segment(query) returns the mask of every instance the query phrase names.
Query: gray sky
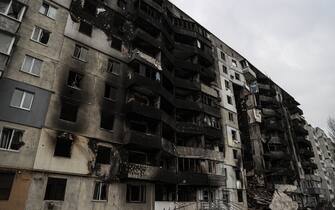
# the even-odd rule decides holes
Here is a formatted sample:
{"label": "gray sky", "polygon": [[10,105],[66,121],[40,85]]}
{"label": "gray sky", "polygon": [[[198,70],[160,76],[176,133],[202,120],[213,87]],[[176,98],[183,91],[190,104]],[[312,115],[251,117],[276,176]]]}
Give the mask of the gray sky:
{"label": "gray sky", "polygon": [[245,57],[253,64],[267,75],[300,102],[306,119],[312,125],[327,129],[327,118],[331,115],[335,117],[335,0],[210,0],[170,0],[176,5],[226,43]]}

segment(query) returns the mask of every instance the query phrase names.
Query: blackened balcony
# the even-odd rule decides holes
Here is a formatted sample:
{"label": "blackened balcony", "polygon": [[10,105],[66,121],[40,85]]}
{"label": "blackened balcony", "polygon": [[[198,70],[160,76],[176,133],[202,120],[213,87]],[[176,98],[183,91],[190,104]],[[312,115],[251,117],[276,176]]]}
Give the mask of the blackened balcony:
{"label": "blackened balcony", "polygon": [[182,109],[185,110],[190,110],[200,112],[201,110],[200,104],[198,102],[190,101],[191,100],[176,99],[175,102],[176,108]]}
{"label": "blackened balcony", "polygon": [[303,146],[312,147],[312,145],[310,141],[304,137],[303,136],[299,136],[295,138],[297,139],[296,140],[299,144],[299,145]]}
{"label": "blackened balcony", "polygon": [[161,137],[157,135],[149,134],[131,130],[128,130],[125,132],[124,143],[130,146],[135,146],[141,148],[145,150],[160,150],[161,148]]}
{"label": "blackened balcony", "polygon": [[148,43],[157,49],[160,49],[161,47],[161,41],[160,39],[153,36],[144,30],[140,28],[137,28],[135,31],[135,39],[140,39],[140,40]]}
{"label": "blackened balcony", "polygon": [[284,159],[284,160],[289,158],[287,153],[286,153],[283,151],[267,151],[269,152],[265,152],[264,155],[266,157],[273,160],[279,160]]}
{"label": "blackened balcony", "polygon": [[296,114],[303,115],[303,111],[297,106],[295,105],[288,105],[288,108],[291,115]]}
{"label": "blackened balcony", "polygon": [[279,107],[279,104],[275,97],[271,97],[263,95],[259,95],[259,99],[263,107],[265,105],[270,106]]}
{"label": "blackened balcony", "polygon": [[195,91],[200,91],[200,83],[195,81],[191,81],[186,79],[182,79],[177,77],[175,79],[175,85],[176,87]]}
{"label": "blackened balcony", "polygon": [[170,155],[177,156],[177,150],[175,144],[166,139],[162,138],[161,139],[161,144],[162,150],[170,154]]}
{"label": "blackened balcony", "polygon": [[130,73],[127,78],[126,81],[126,88],[129,88],[134,86],[145,87],[152,91],[157,92],[155,93],[160,93],[161,86],[160,85],[160,81],[158,80],[154,80],[151,78],[147,78],[149,77],[142,76],[136,73]]}
{"label": "blackened balcony", "polygon": [[218,151],[201,148],[179,146],[178,146],[177,147],[177,152],[179,157],[183,157],[188,158],[186,157],[200,158],[212,160],[216,160],[220,161],[223,160],[224,156],[222,152],[218,152]]}
{"label": "blackened balcony", "polygon": [[263,125],[265,129],[272,131],[282,131],[283,129],[283,127],[281,123],[277,121],[273,120],[265,120]]}
{"label": "blackened balcony", "polygon": [[218,139],[222,137],[222,130],[220,128],[210,127],[209,126],[205,126],[204,129],[204,134],[208,137],[214,139]]}
{"label": "blackened balcony", "polygon": [[256,80],[256,73],[251,69],[249,65],[245,66],[242,70],[243,74],[247,81],[252,81]]}
{"label": "blackened balcony", "polygon": [[162,119],[161,118],[161,114],[160,110],[154,107],[150,106],[144,105],[135,101],[130,101],[132,102],[127,103],[125,109],[126,113],[133,113],[153,119],[158,120]]}
{"label": "blackened balcony", "polygon": [[4,14],[0,13],[0,30],[5,31],[11,34],[16,34],[20,26],[21,22]]}
{"label": "blackened balcony", "polygon": [[219,118],[221,117],[221,113],[219,107],[215,106],[215,107],[207,105],[208,104],[202,104],[203,109],[205,113],[207,113],[212,116],[218,117]]}
{"label": "blackened balcony", "polygon": [[306,169],[310,169],[314,170],[318,169],[318,168],[317,164],[316,164],[309,159],[310,160],[303,160],[302,163],[301,162],[303,168]]}
{"label": "blackened balcony", "polygon": [[308,158],[314,157],[314,152],[312,150],[305,148],[300,148],[299,151],[300,154],[305,157]]}
{"label": "blackened balcony", "polygon": [[224,175],[204,174],[197,173],[193,172],[179,172],[178,175],[178,180],[186,185],[195,186],[224,186],[226,181],[226,176]]}
{"label": "blackened balcony", "polygon": [[155,69],[162,70],[161,62],[155,58],[150,55],[147,54],[139,49],[135,49],[131,52],[131,56],[130,61],[131,63],[135,61],[137,61],[144,64],[149,66]]}
{"label": "blackened balcony", "polygon": [[274,118],[272,117],[279,119],[281,118],[281,114],[275,109],[267,108],[262,108],[262,111],[264,118]]}
{"label": "blackened balcony", "polygon": [[4,54],[0,52],[0,78],[2,74],[1,72],[5,72],[4,71],[7,65],[9,59],[9,55],[5,54]]}
{"label": "blackened balcony", "polygon": [[209,83],[215,81],[216,78],[216,74],[212,68],[202,68],[204,67],[200,68],[200,72],[201,80],[206,81],[204,82]]}
{"label": "blackened balcony", "polygon": [[177,176],[176,171],[172,169],[170,170],[159,167],[152,166],[139,164],[132,163],[128,163],[126,166],[122,166],[127,169],[126,170],[122,170],[121,173],[121,178],[124,179],[128,178],[129,179],[145,180],[147,181],[165,183],[176,184],[177,182]]}
{"label": "blackened balcony", "polygon": [[268,84],[266,84],[258,83],[258,87],[260,90],[269,91],[271,90],[271,86]]}
{"label": "blackened balcony", "polygon": [[140,25],[141,24],[144,22],[147,24],[155,27],[155,29],[160,30],[161,24],[161,8],[159,8],[151,2],[146,0],[138,0],[135,2],[134,9],[134,16],[137,23],[138,21]]}
{"label": "blackened balcony", "polygon": [[177,132],[189,134],[194,134],[198,135],[203,134],[204,130],[201,124],[199,123],[187,122],[176,122],[176,128]]}
{"label": "blackened balcony", "polygon": [[308,135],[308,131],[304,128],[304,124],[296,122],[295,120],[293,123],[293,127],[296,134],[299,135],[305,136]]}

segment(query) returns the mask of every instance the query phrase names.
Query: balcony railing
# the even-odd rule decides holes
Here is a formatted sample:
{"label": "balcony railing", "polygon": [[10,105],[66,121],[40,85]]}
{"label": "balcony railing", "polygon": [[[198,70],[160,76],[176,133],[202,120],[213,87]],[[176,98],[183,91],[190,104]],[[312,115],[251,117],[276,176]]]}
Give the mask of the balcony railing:
{"label": "balcony railing", "polygon": [[255,80],[257,78],[256,74],[249,66],[245,66],[242,70],[243,73],[246,79],[246,80],[251,81]]}
{"label": "balcony railing", "polygon": [[223,153],[218,151],[210,150],[202,148],[186,147],[181,146],[177,146],[177,152],[179,157],[195,157],[212,160],[216,160],[220,161],[223,160]]}
{"label": "balcony railing", "polygon": [[176,127],[177,131],[183,133],[198,134],[202,134],[204,131],[202,125],[200,123],[186,122],[176,122]]}
{"label": "balcony railing", "polygon": [[145,53],[138,49],[134,49],[132,52],[132,59],[137,59],[142,60],[146,62],[159,70],[162,70],[161,62],[155,58]]}
{"label": "balcony railing", "polygon": [[7,16],[7,15],[0,13],[0,29],[2,30],[10,33],[13,34],[17,33],[18,30],[20,26],[21,22],[12,18]]}
{"label": "balcony railing", "polygon": [[135,113],[149,118],[159,120],[161,119],[161,115],[160,110],[154,107],[150,106],[143,105],[135,101],[130,101],[132,102],[127,103],[125,108],[127,113]]}

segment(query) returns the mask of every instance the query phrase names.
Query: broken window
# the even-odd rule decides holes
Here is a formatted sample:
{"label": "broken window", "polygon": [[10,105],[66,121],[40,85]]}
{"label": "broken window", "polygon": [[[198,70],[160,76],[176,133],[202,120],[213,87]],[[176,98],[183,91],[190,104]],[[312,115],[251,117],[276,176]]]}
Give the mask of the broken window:
{"label": "broken window", "polygon": [[82,61],[86,62],[88,51],[88,49],[79,45],[75,45],[75,47],[73,57]]}
{"label": "broken window", "polygon": [[0,200],[9,200],[10,195],[15,174],[10,172],[1,172],[0,170]]}
{"label": "broken window", "polygon": [[232,65],[233,67],[237,67],[237,61],[233,59],[232,60]]}
{"label": "broken window", "polygon": [[225,80],[225,85],[226,89],[230,89],[230,84],[228,80]]}
{"label": "broken window", "polygon": [[79,32],[84,34],[88,36],[91,36],[92,34],[93,26],[90,24],[86,22],[81,21],[80,24],[79,28]]}
{"label": "broken window", "polygon": [[107,83],[105,84],[105,88],[104,97],[106,98],[114,101],[116,100],[117,92],[117,88],[114,87]]}
{"label": "broken window", "polygon": [[104,112],[101,112],[101,116],[100,127],[107,130],[112,131],[114,126],[114,116],[115,115]]}
{"label": "broken window", "polygon": [[106,183],[102,182],[95,182],[95,185],[93,199],[95,201],[107,201],[107,197],[108,187]]}
{"label": "broken window", "polygon": [[72,104],[65,102],[62,104],[60,115],[60,119],[72,122],[76,122],[77,119],[78,105]]}
{"label": "broken window", "polygon": [[34,94],[23,90],[17,89],[15,89],[10,103],[11,106],[14,107],[26,110],[30,110],[33,102],[34,96]]}
{"label": "broken window", "polygon": [[1,0],[0,3],[0,13],[2,13],[15,19],[21,21],[26,7],[21,3],[17,1],[5,0]]}
{"label": "broken window", "polygon": [[231,130],[232,138],[233,140],[237,140],[237,132],[235,130]]}
{"label": "broken window", "polygon": [[232,97],[231,96],[227,96],[227,100],[228,104],[232,105]]}
{"label": "broken window", "polygon": [[147,155],[145,153],[139,152],[130,151],[129,153],[129,157],[128,160],[130,163],[141,164],[146,164],[147,162]]}
{"label": "broken window", "polygon": [[33,40],[42,44],[43,44],[47,45],[50,37],[51,32],[48,31],[37,26],[36,25],[33,31],[32,37],[32,41]]}
{"label": "broken window", "polygon": [[3,128],[0,134],[0,149],[11,150],[19,150],[19,149],[23,142],[22,141],[23,131],[10,128]]}
{"label": "broken window", "polygon": [[221,51],[220,54],[222,60],[225,60],[225,56],[224,52]]}
{"label": "broken window", "polygon": [[56,200],[63,201],[65,196],[66,185],[67,181],[66,179],[58,178],[53,178],[49,177],[48,180],[46,189],[45,194],[44,200]]}
{"label": "broken window", "polygon": [[57,137],[56,145],[55,147],[54,156],[65,157],[69,158],[71,157],[71,153],[73,141],[72,139],[61,137]]}
{"label": "broken window", "polygon": [[84,3],[83,7],[83,11],[89,14],[89,15],[96,16],[97,12],[97,8],[96,4],[93,3],[94,1],[93,2],[89,0],[85,0]]}
{"label": "broken window", "polygon": [[234,118],[233,113],[230,112],[228,113],[229,117],[229,121],[234,122]]}
{"label": "broken window", "polygon": [[239,74],[235,72],[235,76],[236,80],[240,80],[240,74]]}
{"label": "broken window", "polygon": [[3,54],[9,55],[11,52],[15,39],[15,37],[0,32],[0,53],[5,53]]}
{"label": "broken window", "polygon": [[76,89],[81,89],[81,82],[83,77],[84,76],[76,72],[70,71],[69,74],[67,84],[69,86]]}
{"label": "broken window", "polygon": [[96,163],[105,164],[110,164],[111,158],[111,148],[100,146],[98,146],[97,156],[96,159]]}
{"label": "broken window", "polygon": [[44,15],[53,19],[55,19],[56,18],[57,8],[56,8],[52,6],[48,3],[47,2],[43,2],[40,8],[39,12]]}
{"label": "broken window", "polygon": [[21,69],[21,71],[38,76],[39,76],[42,64],[43,61],[41,60],[28,55],[26,55],[23,62]]}
{"label": "broken window", "polygon": [[243,202],[243,190],[239,189],[237,191],[238,198],[238,202]]}
{"label": "broken window", "polygon": [[144,203],[146,200],[146,187],[147,186],[143,185],[127,184],[127,192],[126,196],[127,202],[142,203]]}
{"label": "broken window", "polygon": [[234,159],[238,159],[237,155],[238,151],[234,149],[233,150],[233,157]]}
{"label": "broken window", "polygon": [[107,72],[112,73],[118,75],[120,74],[120,63],[114,60],[109,59],[108,62]]}
{"label": "broken window", "polygon": [[222,69],[223,73],[228,74],[227,69],[228,68],[224,65],[222,65]]}
{"label": "broken window", "polygon": [[122,40],[113,36],[112,39],[111,43],[111,47],[116,50],[121,51],[122,47]]}

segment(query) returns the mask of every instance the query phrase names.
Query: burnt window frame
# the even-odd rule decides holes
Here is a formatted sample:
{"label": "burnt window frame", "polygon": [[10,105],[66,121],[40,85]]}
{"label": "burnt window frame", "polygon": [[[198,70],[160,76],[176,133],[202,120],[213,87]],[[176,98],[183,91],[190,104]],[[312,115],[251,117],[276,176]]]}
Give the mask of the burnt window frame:
{"label": "burnt window frame", "polygon": [[239,73],[235,72],[235,76],[234,74],[236,80],[241,81],[241,75]]}
{"label": "burnt window frame", "polygon": [[[88,54],[89,54],[89,50],[88,48],[83,46],[79,44],[75,44],[75,45],[72,56],[73,58],[82,62],[87,62]],[[83,49],[84,50],[86,51],[86,55],[82,57],[81,58],[83,51],[84,53]]]}
{"label": "burnt window frame", "polygon": [[[117,94],[118,88],[114,86],[107,82],[106,82],[104,86],[104,99],[106,99],[112,101],[117,101]],[[113,95],[112,93],[113,91],[114,90],[116,94]],[[109,94],[106,93],[108,92]]]}
{"label": "burnt window frame", "polygon": [[[82,90],[81,84],[84,77],[84,75],[80,73],[79,73],[76,71],[69,71],[67,79],[67,83],[66,83],[68,87],[79,90]],[[70,78],[73,76],[75,76],[74,81],[73,79],[72,84],[70,84]],[[78,83],[77,87],[76,85],[71,85],[76,83],[73,82],[77,82]],[[78,78],[77,77],[79,76],[79,81],[77,81]],[[74,74],[76,75],[71,75]]]}
{"label": "burnt window frame", "polygon": [[[58,9],[58,8],[53,5],[52,6],[49,2],[43,1],[39,9],[39,13],[53,20],[55,20],[57,15]],[[42,9],[44,6],[45,10],[43,13]],[[50,12],[52,10],[54,11],[54,13]],[[51,10],[50,9],[51,7]]]}
{"label": "burnt window frame", "polygon": [[[80,21],[78,31],[79,32],[84,35],[90,37],[92,37],[93,29],[93,25],[85,21]],[[84,27],[86,26],[87,28]]]}
{"label": "burnt window frame", "polygon": [[[67,180],[68,179],[62,178],[52,177],[48,177],[44,195],[44,200],[49,201],[64,201],[66,192]],[[54,183],[49,183],[52,182]],[[51,188],[52,187],[54,188]]]}
{"label": "burnt window frame", "polygon": [[[11,196],[11,192],[13,187],[14,181],[16,175],[14,172],[4,171],[0,171],[0,192],[4,193],[2,194],[0,194],[0,201],[7,201],[9,200]],[[1,181],[2,179],[6,181]],[[8,177],[5,177],[6,176]]]}
{"label": "burnt window frame", "polygon": [[[146,203],[146,185],[144,184],[127,184],[126,197],[126,202],[129,203]],[[138,193],[139,191],[139,196],[138,194],[139,199],[133,199],[133,188],[137,187],[139,188]]]}
{"label": "burnt window frame", "polygon": [[231,64],[232,62],[232,67],[237,68],[238,66],[238,64],[236,60],[234,59],[230,60],[232,61]]}
{"label": "burnt window frame", "polygon": [[100,181],[96,181],[94,182],[93,197],[93,202],[107,202],[108,200],[108,195],[109,185],[107,183]]}
{"label": "burnt window frame", "polygon": [[119,74],[120,76],[121,68],[121,63],[119,61],[112,59],[108,59],[107,68],[107,72],[118,76]]}
{"label": "burnt window frame", "polygon": [[[79,105],[68,102],[62,102],[59,115],[59,119],[64,121],[69,122],[76,123],[78,117]],[[72,120],[67,119],[63,118],[62,117],[62,113],[65,113],[61,110],[63,110],[65,104],[66,105],[73,106],[70,108],[72,108],[76,107],[75,116],[73,119],[75,119],[74,121]],[[71,117],[70,117],[71,119],[73,118]],[[68,111],[71,112],[73,111]]]}
{"label": "burnt window frame", "polygon": [[[10,151],[17,152],[19,151],[21,146],[24,142],[23,140],[23,136],[25,131],[20,129],[10,128],[12,127],[8,127],[4,126],[6,127],[2,127],[0,131],[0,150]],[[9,142],[7,142],[7,147],[5,144],[3,140],[4,136],[4,129],[12,130],[11,131],[11,133]],[[13,140],[17,132],[18,134],[19,132],[18,136],[19,134],[18,139],[19,137],[18,144],[17,142],[18,147],[17,149],[13,148]]]}
{"label": "burnt window frame", "polygon": [[[114,131],[115,115],[114,113],[108,113],[108,111],[106,111],[102,110],[100,113],[100,129],[102,129],[109,132],[113,132]],[[107,121],[110,121],[111,119],[108,118],[112,118],[112,124],[111,127],[103,127],[103,123]]]}
{"label": "burnt window frame", "polygon": [[[54,157],[70,158],[71,158],[72,152],[73,140],[68,139],[60,137],[57,137],[54,152]],[[65,145],[65,146],[69,146],[69,147],[66,152],[62,151],[61,147]]]}
{"label": "burnt window frame", "polygon": [[[108,165],[106,164],[111,164],[111,158],[112,152],[112,148],[100,145],[98,145],[97,150],[96,161],[95,159],[96,163],[101,164]],[[107,152],[110,154],[105,154],[99,153],[99,151]]]}
{"label": "burnt window frame", "polygon": [[[123,42],[121,38],[114,36],[111,37],[111,42],[110,46],[111,48],[120,52],[122,51]],[[114,40],[116,40],[116,45],[114,44],[115,42]]]}
{"label": "burnt window frame", "polygon": [[233,105],[233,100],[231,96],[227,95],[227,102],[229,105]]}

